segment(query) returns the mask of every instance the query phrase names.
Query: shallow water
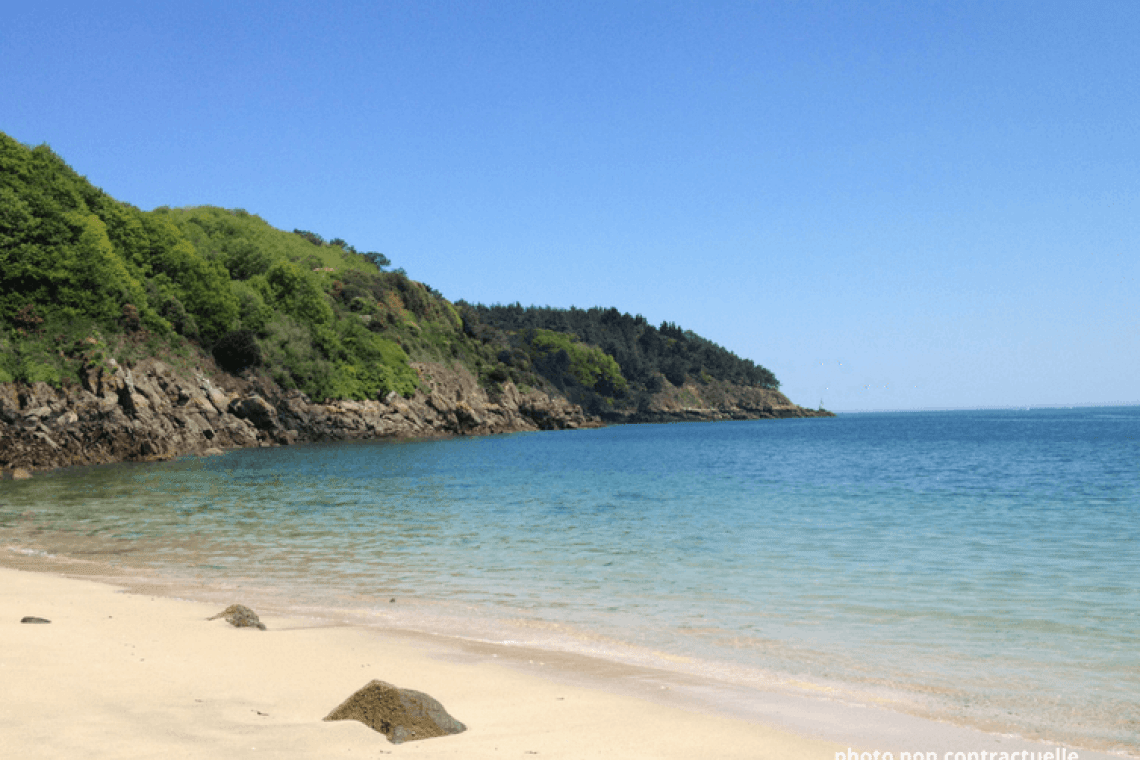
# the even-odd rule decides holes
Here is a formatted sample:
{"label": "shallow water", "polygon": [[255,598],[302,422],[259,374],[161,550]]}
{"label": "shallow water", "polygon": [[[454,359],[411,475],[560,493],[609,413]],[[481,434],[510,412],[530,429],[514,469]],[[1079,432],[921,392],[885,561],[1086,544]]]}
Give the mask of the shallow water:
{"label": "shallow water", "polygon": [[860,414],[825,419],[619,427],[439,441],[358,443],[236,451],[217,458],[70,470],[0,486],[0,547],[105,561],[207,588],[236,588],[299,611],[350,614],[375,624],[578,652],[712,678],[731,685],[826,694],[845,701],[886,703],[901,710],[1080,747],[1140,751],[1140,408]]}

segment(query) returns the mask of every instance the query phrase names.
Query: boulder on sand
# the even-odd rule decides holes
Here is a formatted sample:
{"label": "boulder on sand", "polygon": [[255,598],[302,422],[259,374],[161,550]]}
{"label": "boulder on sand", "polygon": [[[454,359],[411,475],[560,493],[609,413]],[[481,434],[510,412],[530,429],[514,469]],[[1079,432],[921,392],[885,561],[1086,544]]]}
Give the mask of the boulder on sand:
{"label": "boulder on sand", "polygon": [[255,627],[261,630],[266,630],[266,626],[260,622],[257,614],[253,610],[243,605],[236,604],[231,605],[221,612],[207,619],[214,620],[220,618],[224,618],[235,627]]}
{"label": "boulder on sand", "polygon": [[358,720],[376,731],[385,735],[393,744],[460,733],[466,730],[466,726],[449,715],[440,703],[429,695],[413,690],[399,688],[380,680],[373,680],[352,695],[326,717],[325,721],[346,720]]}

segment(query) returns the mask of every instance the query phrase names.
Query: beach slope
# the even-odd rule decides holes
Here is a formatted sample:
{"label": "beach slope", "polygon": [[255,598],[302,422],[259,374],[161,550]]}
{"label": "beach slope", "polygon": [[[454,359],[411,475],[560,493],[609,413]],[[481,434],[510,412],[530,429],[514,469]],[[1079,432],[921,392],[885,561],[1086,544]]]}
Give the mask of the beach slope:
{"label": "beach slope", "polygon": [[[220,610],[213,605],[130,593],[96,582],[0,568],[0,731],[6,755],[24,758],[206,758],[229,757],[316,758],[373,758],[385,755],[425,758],[766,758],[831,760],[842,746],[746,722],[568,685],[492,663],[440,658],[371,628],[314,626],[313,621],[262,616],[268,631],[234,627],[222,620],[205,620]],[[461,734],[395,745],[357,721],[323,722],[323,718],[353,692],[374,678],[430,694],[469,729]],[[24,616],[47,618],[50,624],[20,623]]]}

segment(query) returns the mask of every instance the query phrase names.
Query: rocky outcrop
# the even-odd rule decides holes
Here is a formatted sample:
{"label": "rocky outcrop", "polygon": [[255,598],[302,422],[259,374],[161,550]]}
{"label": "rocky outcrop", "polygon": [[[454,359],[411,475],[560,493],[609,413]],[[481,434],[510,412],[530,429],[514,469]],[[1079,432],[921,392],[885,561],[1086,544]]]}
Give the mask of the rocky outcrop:
{"label": "rocky outcrop", "polygon": [[603,419],[609,423],[648,423],[764,419],[803,417],[830,417],[835,415],[829,411],[808,409],[795,405],[780,391],[755,387],[745,387],[712,381],[704,384],[687,383],[679,387],[667,384],[664,389],[654,395],[649,402],[635,409],[615,410],[604,414]]}
{"label": "rocky outcrop", "polygon": [[215,447],[223,448],[253,446],[266,440],[253,424],[227,411],[231,398],[200,372],[189,378],[176,376],[163,362],[149,359],[132,369],[118,366],[91,369],[83,375],[82,384],[56,389],[42,383],[28,385],[6,384],[0,387],[0,469],[39,468],[126,461],[162,459]]}
{"label": "rocky outcrop", "polygon": [[523,393],[510,381],[488,391],[465,368],[434,363],[413,363],[422,387],[409,399],[392,393],[382,400],[315,402],[299,391],[285,391],[263,378],[243,378],[197,371],[177,373],[159,359],[147,359],[130,368],[115,365],[87,370],[79,383],[58,390],[42,383],[0,385],[0,473],[9,478],[29,477],[32,470],[78,465],[166,459],[183,455],[213,455],[230,448],[358,439],[480,435],[532,430],[573,429],[611,423],[697,421],[818,416],[832,416],[830,412],[800,408],[777,391],[715,383],[668,386],[637,409],[609,411],[601,419],[589,416],[566,398],[531,389]]}
{"label": "rocky outcrop", "polygon": [[0,470],[10,477],[35,469],[126,461],[160,460],[188,454],[212,454],[227,448],[282,445],[303,441],[329,441],[370,438],[476,435],[526,430],[574,428],[601,424],[564,399],[533,390],[523,394],[509,381],[490,394],[465,370],[434,364],[414,364],[423,386],[410,400],[391,394],[383,400],[314,402],[298,391],[285,392],[263,379],[240,379],[197,372],[178,374],[160,360],[147,359],[130,368],[115,365],[85,371],[81,383],[57,390],[43,383],[0,385]]}

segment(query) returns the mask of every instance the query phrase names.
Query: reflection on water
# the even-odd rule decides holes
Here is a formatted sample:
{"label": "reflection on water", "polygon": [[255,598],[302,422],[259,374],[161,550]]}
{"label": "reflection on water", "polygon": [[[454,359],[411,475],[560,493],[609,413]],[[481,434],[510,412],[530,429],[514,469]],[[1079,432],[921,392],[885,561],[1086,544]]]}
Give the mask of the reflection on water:
{"label": "reflection on water", "polygon": [[830,420],[643,426],[442,441],[345,444],[228,452],[224,457],[74,470],[1,485],[0,545],[70,557],[94,558],[209,588],[239,587],[300,609],[349,611],[375,622],[591,653],[769,687],[793,681],[827,685],[854,699],[887,699],[911,710],[1068,741],[1070,745],[1140,749],[1137,702],[1140,694],[1140,446],[1140,409],[857,415]]}

